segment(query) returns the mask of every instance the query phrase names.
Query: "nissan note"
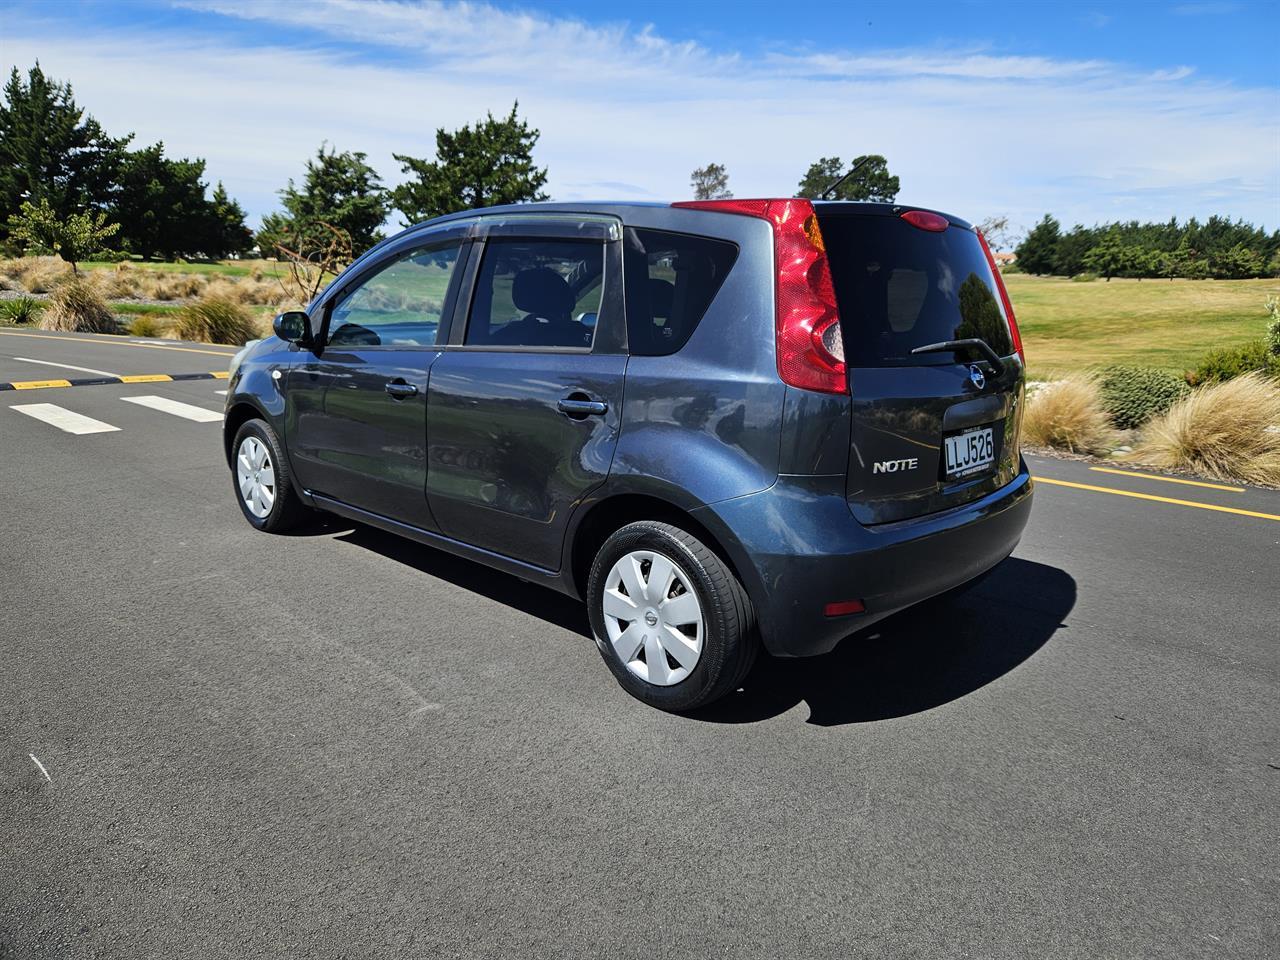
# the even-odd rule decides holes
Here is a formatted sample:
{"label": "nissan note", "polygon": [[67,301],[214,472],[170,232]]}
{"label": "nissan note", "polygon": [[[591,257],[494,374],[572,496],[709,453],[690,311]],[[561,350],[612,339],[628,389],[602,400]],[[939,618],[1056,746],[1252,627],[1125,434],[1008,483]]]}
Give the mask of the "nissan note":
{"label": "nissan note", "polygon": [[688,711],[738,687],[760,647],[781,657],[822,655],[847,635],[905,607],[972,581],[1011,554],[1029,517],[1033,484],[1018,450],[1025,366],[1014,312],[985,240],[970,224],[951,215],[900,205],[786,199],[734,199],[670,204],[533,204],[468,211],[415,226],[365,252],[307,308],[277,317],[274,337],[247,346],[232,363],[225,413],[225,451],[243,516],[260,531],[282,531],[315,509],[374,526],[585,600],[596,645],[626,691],[658,708]]}

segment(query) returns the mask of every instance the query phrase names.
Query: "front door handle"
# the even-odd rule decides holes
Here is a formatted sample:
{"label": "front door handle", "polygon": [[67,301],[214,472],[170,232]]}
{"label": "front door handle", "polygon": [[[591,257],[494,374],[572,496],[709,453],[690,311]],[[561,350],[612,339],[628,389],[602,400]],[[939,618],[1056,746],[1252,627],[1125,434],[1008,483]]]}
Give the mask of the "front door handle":
{"label": "front door handle", "polygon": [[607,405],[604,401],[591,400],[582,395],[573,395],[559,400],[557,406],[560,411],[573,418],[581,418],[591,415],[604,415],[607,411]]}
{"label": "front door handle", "polygon": [[401,378],[397,378],[386,383],[385,388],[386,392],[394,399],[401,400],[415,396],[418,392],[418,388],[413,384],[409,383]]}

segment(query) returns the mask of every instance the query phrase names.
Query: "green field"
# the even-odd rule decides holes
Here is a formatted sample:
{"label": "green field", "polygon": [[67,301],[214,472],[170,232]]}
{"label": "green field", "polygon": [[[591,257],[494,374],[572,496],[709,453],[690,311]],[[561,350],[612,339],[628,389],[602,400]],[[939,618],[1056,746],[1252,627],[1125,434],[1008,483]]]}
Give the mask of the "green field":
{"label": "green field", "polygon": [[1211,348],[1241,344],[1264,336],[1268,320],[1264,304],[1268,296],[1280,294],[1280,280],[1099,280],[1084,282],[1014,273],[1004,276],[1018,320],[1031,376],[1044,379],[1114,363],[1129,363],[1162,367],[1181,372],[1192,367]]}

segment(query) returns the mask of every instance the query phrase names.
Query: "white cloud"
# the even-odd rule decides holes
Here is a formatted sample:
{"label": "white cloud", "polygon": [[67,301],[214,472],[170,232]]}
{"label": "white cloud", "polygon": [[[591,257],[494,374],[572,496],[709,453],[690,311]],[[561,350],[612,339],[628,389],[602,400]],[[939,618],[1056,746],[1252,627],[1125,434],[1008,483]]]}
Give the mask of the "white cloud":
{"label": "white cloud", "polygon": [[256,30],[254,45],[238,44],[221,32],[204,37],[136,27],[90,37],[44,22],[8,22],[0,59],[25,67],[38,57],[49,73],[74,81],[78,98],[112,131],[135,130],[141,143],[163,139],[172,154],[206,156],[211,178],[221,178],[255,216],[274,207],[274,194],[324,139],[341,149],[364,150],[389,182],[398,179],[392,152],[431,156],[437,126],[452,128],[520,101],[522,114],[543,132],[535,157],[550,169],[549,192],[558,199],[687,197],[689,171],[709,161],[724,162],[738,196],[790,194],[808,163],[820,156],[883,152],[903,181],[902,199],[977,219],[998,212],[1027,227],[1048,210],[1067,222],[1223,213],[1280,226],[1280,121],[1274,89],[1248,90],[1192,78],[1185,67],[1144,74],[1115,64],[948,49],[778,51],[764,55],[727,54],[660,36],[653,29],[504,11],[476,3],[328,2],[304,4],[212,0],[188,4]]}

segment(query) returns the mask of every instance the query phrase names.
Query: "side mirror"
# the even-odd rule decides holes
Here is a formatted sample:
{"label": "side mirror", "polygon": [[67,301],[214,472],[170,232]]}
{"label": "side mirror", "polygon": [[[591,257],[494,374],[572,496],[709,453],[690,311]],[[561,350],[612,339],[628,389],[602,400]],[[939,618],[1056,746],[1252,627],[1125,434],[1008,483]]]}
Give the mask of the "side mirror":
{"label": "side mirror", "polygon": [[273,322],[273,330],[276,336],[283,340],[293,343],[307,343],[310,338],[310,327],[308,315],[302,311],[289,311],[277,315]]}

